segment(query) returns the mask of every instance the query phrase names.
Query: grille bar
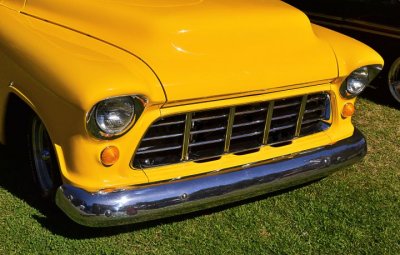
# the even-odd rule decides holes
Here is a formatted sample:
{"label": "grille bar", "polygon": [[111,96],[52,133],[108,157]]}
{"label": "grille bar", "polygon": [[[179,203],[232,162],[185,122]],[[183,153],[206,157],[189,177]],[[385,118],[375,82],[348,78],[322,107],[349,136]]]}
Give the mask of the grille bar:
{"label": "grille bar", "polygon": [[293,128],[297,125],[295,124],[289,124],[291,125],[287,125],[274,128],[270,129],[270,133],[272,133],[278,131],[287,129],[292,128]]}
{"label": "grille bar", "polygon": [[212,144],[219,143],[224,141],[224,139],[215,139],[217,140],[212,140],[200,142],[193,143],[189,144],[189,147],[194,147],[199,146]]}
{"label": "grille bar", "polygon": [[317,117],[319,118],[308,119],[304,121],[303,120],[303,124],[308,124],[314,122],[321,121],[321,118]]}
{"label": "grille bar", "polygon": [[235,113],[236,117],[238,115],[241,115],[253,113],[261,112],[266,110],[266,108],[262,108],[260,109],[250,110],[246,111],[238,112]]}
{"label": "grille bar", "polygon": [[229,115],[225,114],[222,114],[224,115],[212,116],[206,117],[202,117],[191,119],[194,121],[200,121],[211,120],[225,118]]}
{"label": "grille bar", "polygon": [[232,132],[235,116],[236,108],[231,106],[228,119],[228,123],[226,132],[225,139],[224,151],[225,153],[229,152],[230,144],[231,140]]}
{"label": "grille bar", "polygon": [[321,111],[325,109],[325,107],[318,107],[318,108],[307,110],[304,112],[306,114],[314,112]]}
{"label": "grille bar", "polygon": [[233,136],[230,138],[233,140],[237,139],[250,137],[258,135],[264,133],[260,131],[258,131],[256,132],[250,133],[241,135]]}
{"label": "grille bar", "polygon": [[139,149],[137,153],[135,154],[138,155],[147,154],[157,152],[161,152],[171,150],[181,149],[183,147],[181,146],[173,146],[171,147],[167,147],[156,149],[150,149],[150,147],[147,147]]}
{"label": "grille bar", "polygon": [[290,118],[294,117],[298,115],[298,113],[293,113],[285,115],[272,118],[273,122],[275,120],[280,120],[288,118]]}
{"label": "grille bar", "polygon": [[196,134],[200,134],[214,131],[224,130],[227,128],[225,127],[216,127],[218,128],[204,129],[205,130],[190,131],[191,136],[192,135]]}
{"label": "grille bar", "polygon": [[304,95],[302,99],[300,109],[296,127],[295,136],[298,137],[300,135],[303,119],[306,107],[308,96],[306,95]]}
{"label": "grille bar", "polygon": [[167,122],[156,124],[155,124],[151,127],[159,127],[164,126],[175,125],[184,123],[185,122],[184,120],[182,121]]}
{"label": "grille bar", "polygon": [[307,101],[307,103],[315,102],[316,101],[324,100],[327,98],[323,97],[316,96],[316,97],[309,98]]}
{"label": "grille bar", "polygon": [[268,141],[271,125],[271,123],[273,119],[273,114],[274,106],[275,102],[274,101],[270,101],[272,102],[269,102],[267,115],[266,117],[266,121],[264,131],[263,140],[262,144],[266,145]]}
{"label": "grille bar", "polygon": [[264,120],[255,120],[255,121],[244,123],[238,124],[234,124],[233,126],[234,128],[238,127],[242,127],[254,125],[258,124],[263,123],[266,121]]}
{"label": "grille bar", "polygon": [[289,107],[296,106],[300,104],[299,102],[296,102],[287,104],[280,105],[275,107],[275,109],[280,109]]}
{"label": "grille bar", "polygon": [[249,153],[265,145],[275,146],[284,146],[288,144],[294,139],[326,130],[330,126],[329,122],[331,111],[330,96],[326,93],[317,93],[289,98],[279,99],[267,102],[260,102],[249,104],[182,114],[162,118],[149,127],[138,148],[132,163],[135,168],[147,168],[187,161],[208,160],[216,160],[222,155],[228,153],[238,153],[242,154]]}
{"label": "grille bar", "polygon": [[181,159],[184,160],[188,160],[189,156],[188,151],[190,139],[190,134],[192,123],[192,113],[187,113],[186,116],[184,134],[184,136],[182,150],[182,155]]}
{"label": "grille bar", "polygon": [[151,137],[143,138],[142,141],[148,141],[157,140],[170,138],[179,137],[183,135],[180,133],[179,133],[177,134],[164,135]]}

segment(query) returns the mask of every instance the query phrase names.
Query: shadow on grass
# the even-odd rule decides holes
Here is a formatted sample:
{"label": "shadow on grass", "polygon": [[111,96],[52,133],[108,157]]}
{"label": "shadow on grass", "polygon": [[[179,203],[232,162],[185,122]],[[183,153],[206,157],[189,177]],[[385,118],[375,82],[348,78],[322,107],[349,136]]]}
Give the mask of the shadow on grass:
{"label": "shadow on grass", "polygon": [[274,196],[308,185],[309,183],[284,190],[230,204],[192,213],[149,222],[116,227],[100,228],[91,228],[79,225],[71,220],[55,206],[45,202],[34,192],[35,188],[32,181],[31,174],[26,166],[23,158],[14,154],[5,146],[0,144],[0,163],[2,171],[0,171],[0,185],[15,196],[29,204],[32,207],[38,210],[44,216],[31,215],[37,222],[54,234],[62,236],[71,239],[85,239],[110,236],[118,234],[137,231],[142,229],[146,229],[156,227],[160,225],[184,221],[188,219],[215,213],[234,207],[268,198]]}
{"label": "shadow on grass", "polygon": [[179,215],[163,219],[155,220],[149,222],[139,223],[128,225],[103,228],[92,228],[79,225],[69,219],[59,210],[43,217],[40,217],[36,215],[33,216],[42,226],[48,229],[53,233],[59,235],[72,239],[86,239],[110,236],[125,233],[132,232],[155,227],[166,224],[181,222],[190,219],[216,213],[235,207],[265,199],[275,196],[303,187],[312,183],[312,182],[305,184],[279,191],[270,193],[253,198],[247,199],[229,204],[181,215]]}

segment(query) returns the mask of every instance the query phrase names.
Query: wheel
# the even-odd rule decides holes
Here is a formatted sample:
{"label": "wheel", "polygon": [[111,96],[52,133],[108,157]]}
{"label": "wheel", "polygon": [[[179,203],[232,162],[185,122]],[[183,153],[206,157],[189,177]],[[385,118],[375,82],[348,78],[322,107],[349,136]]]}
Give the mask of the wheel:
{"label": "wheel", "polygon": [[53,200],[57,188],[61,183],[58,164],[52,141],[51,140],[47,131],[42,121],[36,116],[32,116],[30,123],[27,130],[28,138],[28,148],[33,178],[37,188],[41,194],[46,199]]}
{"label": "wheel", "polygon": [[394,61],[389,71],[388,78],[388,84],[390,92],[394,99],[399,103],[400,103],[400,58],[398,58],[398,59]]}

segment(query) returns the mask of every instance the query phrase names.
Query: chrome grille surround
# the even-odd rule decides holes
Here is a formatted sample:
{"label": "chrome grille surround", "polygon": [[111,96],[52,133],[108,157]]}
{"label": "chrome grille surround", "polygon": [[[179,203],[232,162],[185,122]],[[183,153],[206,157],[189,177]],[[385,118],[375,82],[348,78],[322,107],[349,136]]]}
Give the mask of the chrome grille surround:
{"label": "chrome grille surround", "polygon": [[320,132],[329,128],[329,121],[331,113],[331,105],[329,93],[323,92],[270,101],[246,104],[202,111],[197,111],[160,118],[150,126],[140,143],[132,161],[132,167],[139,169],[143,169],[189,161],[195,161],[199,162],[219,159],[222,155],[230,153],[239,154],[244,154],[256,151],[262,146],[282,146],[290,144],[293,139]]}

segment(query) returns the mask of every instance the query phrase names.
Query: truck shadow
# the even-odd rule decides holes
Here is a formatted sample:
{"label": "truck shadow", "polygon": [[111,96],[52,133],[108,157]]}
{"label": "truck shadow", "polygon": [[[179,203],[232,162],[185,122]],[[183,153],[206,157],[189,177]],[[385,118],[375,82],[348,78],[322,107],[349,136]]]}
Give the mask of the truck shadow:
{"label": "truck shadow", "polygon": [[23,157],[15,154],[5,146],[0,144],[0,163],[1,167],[0,176],[0,186],[9,192],[14,196],[23,201],[40,212],[40,214],[33,214],[31,217],[37,221],[40,225],[55,234],[71,239],[86,239],[110,236],[152,228],[162,225],[171,223],[184,221],[189,219],[215,213],[231,208],[253,202],[261,200],[287,192],[304,186],[309,184],[303,185],[257,197],[230,204],[192,213],[149,222],[130,225],[104,228],[91,228],[79,225],[71,220],[53,204],[44,201],[33,191],[35,187],[32,181],[32,177],[30,172]]}
{"label": "truck shadow", "polygon": [[392,97],[388,91],[387,86],[387,80],[385,76],[384,75],[380,75],[374,80],[372,84],[375,87],[368,87],[365,91],[361,93],[360,97],[368,100],[375,103],[376,104],[389,107],[396,109],[400,109],[400,103],[396,102]]}
{"label": "truck shadow", "polygon": [[15,152],[7,146],[0,144],[0,164],[1,168],[0,175],[0,186],[21,200],[27,203],[32,207],[38,209],[41,213],[46,214],[49,210],[53,209],[41,199],[35,192],[35,187],[32,180],[32,174],[28,166],[29,163],[26,158],[25,155],[19,154]]}

